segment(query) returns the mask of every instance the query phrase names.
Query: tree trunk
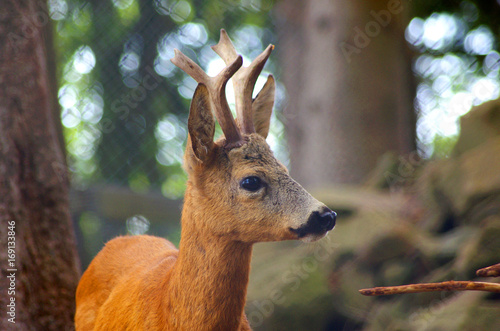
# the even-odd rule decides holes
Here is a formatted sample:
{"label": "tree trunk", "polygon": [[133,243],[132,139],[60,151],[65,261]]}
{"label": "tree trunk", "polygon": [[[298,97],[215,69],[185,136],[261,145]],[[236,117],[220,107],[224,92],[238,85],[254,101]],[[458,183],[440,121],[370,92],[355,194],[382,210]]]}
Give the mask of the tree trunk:
{"label": "tree trunk", "polygon": [[278,19],[278,47],[288,99],[285,114],[291,158],[291,172],[295,178],[309,188],[338,183],[360,183],[374,167],[379,157],[387,151],[405,154],[415,150],[415,118],[413,108],[414,85],[412,77],[410,53],[407,48],[404,36],[408,5],[398,0],[369,1],[314,0],[310,1],[284,0],[278,5],[276,12]]}
{"label": "tree trunk", "polygon": [[50,21],[45,3],[33,0],[10,0],[2,2],[0,17],[0,235],[0,259],[2,274],[0,280],[0,330],[73,330],[74,296],[79,276],[79,266],[69,209],[68,193],[69,187],[67,171],[57,127],[59,123],[54,108],[57,104],[56,95],[51,89],[55,88],[49,58],[54,56],[50,42],[46,44],[44,37],[50,33]]}

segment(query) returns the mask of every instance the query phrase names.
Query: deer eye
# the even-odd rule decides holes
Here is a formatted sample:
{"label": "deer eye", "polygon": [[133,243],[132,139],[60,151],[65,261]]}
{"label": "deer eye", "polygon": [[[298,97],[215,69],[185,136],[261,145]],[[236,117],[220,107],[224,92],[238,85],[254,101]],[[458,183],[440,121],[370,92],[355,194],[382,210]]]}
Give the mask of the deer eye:
{"label": "deer eye", "polygon": [[263,187],[263,183],[261,179],[259,177],[255,176],[248,176],[250,177],[246,177],[240,182],[240,186],[244,189],[251,192],[255,192],[259,190],[259,189]]}

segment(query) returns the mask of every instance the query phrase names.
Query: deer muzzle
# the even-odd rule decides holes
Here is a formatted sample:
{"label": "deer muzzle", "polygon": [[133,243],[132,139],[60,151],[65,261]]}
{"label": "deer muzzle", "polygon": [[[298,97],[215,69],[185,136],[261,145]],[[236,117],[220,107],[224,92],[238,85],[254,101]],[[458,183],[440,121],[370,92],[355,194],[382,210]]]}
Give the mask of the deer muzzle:
{"label": "deer muzzle", "polygon": [[298,238],[306,242],[309,242],[317,240],[323,237],[328,231],[332,230],[336,222],[336,218],[337,214],[333,211],[326,207],[324,207],[319,211],[313,211],[309,217],[307,222],[298,228],[290,228],[290,231],[296,234]]}

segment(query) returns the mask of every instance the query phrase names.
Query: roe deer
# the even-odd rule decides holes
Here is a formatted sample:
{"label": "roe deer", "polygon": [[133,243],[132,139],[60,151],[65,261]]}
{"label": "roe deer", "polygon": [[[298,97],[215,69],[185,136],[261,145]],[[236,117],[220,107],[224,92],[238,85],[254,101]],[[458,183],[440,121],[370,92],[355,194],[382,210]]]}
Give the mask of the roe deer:
{"label": "roe deer", "polygon": [[[270,117],[274,101],[274,80],[271,74],[257,97],[252,102],[252,92],[255,82],[272,50],[272,44],[247,67],[242,67],[242,59],[236,52],[225,31],[221,29],[221,40],[213,48],[224,60],[227,66],[217,77],[210,77],[195,63],[177,50],[171,61],[199,83],[192,99],[188,121],[188,141],[184,158],[184,166],[188,176],[188,180],[181,220],[182,228],[179,251],[167,240],[151,236],[137,236],[121,237],[109,241],[83,274],[76,293],[76,330],[251,330],[244,311],[250,267],[252,245],[258,242],[297,239],[309,242],[322,238],[335,224],[336,214],[314,198],[289,176],[287,169],[275,158],[265,140],[269,130]],[[237,122],[233,118],[225,97],[225,84],[233,76],[236,98]],[[213,110],[225,136],[214,142],[215,121],[212,112]]]}

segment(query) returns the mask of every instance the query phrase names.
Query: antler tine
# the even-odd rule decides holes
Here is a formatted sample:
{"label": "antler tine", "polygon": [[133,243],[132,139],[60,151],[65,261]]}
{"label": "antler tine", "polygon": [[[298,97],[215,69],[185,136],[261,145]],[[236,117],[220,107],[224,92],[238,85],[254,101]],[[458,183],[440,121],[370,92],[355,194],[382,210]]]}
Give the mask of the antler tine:
{"label": "antler tine", "polygon": [[225,61],[226,65],[230,62],[236,57],[238,56],[237,52],[236,52],[235,48],[225,30],[226,29],[221,29],[219,42],[215,45],[210,47]]}
{"label": "antler tine", "polygon": [[195,62],[185,55],[178,49],[174,49],[174,56],[171,60],[171,62],[182,70],[194,79],[197,83],[202,83],[207,86],[211,85],[211,80],[209,76],[204,72],[202,68],[198,66]]}
{"label": "antler tine", "polygon": [[223,131],[228,143],[228,147],[236,146],[240,144],[243,140],[239,130],[233,117],[226,98],[225,89],[227,82],[237,71],[242,66],[243,60],[239,55],[235,60],[224,69],[216,76],[213,91],[210,91],[215,105],[216,116]]}
{"label": "antler tine", "polygon": [[193,61],[176,48],[174,51],[175,55],[171,60],[171,62],[193,78],[199,83],[204,84],[208,89],[213,103],[215,107],[215,115],[224,133],[228,146],[234,146],[242,143],[242,138],[231,112],[225,96],[225,88],[228,81],[242,65],[242,57],[238,56],[228,63],[226,63],[227,66],[215,77],[210,77]]}
{"label": "antler tine", "polygon": [[[274,47],[273,45],[269,45],[248,67],[241,67],[233,78],[233,85],[235,90],[236,110],[238,123],[243,133],[249,134],[255,132],[252,109],[252,94],[256,81],[272,51]],[[225,61],[226,65],[237,56],[238,56],[232,43],[225,30],[221,28],[220,39],[218,44],[211,48]]]}

